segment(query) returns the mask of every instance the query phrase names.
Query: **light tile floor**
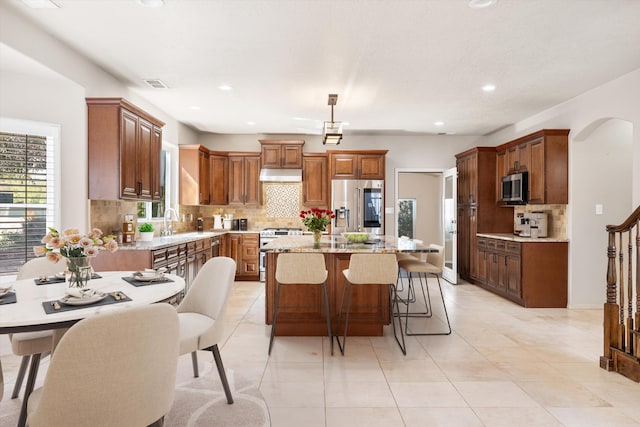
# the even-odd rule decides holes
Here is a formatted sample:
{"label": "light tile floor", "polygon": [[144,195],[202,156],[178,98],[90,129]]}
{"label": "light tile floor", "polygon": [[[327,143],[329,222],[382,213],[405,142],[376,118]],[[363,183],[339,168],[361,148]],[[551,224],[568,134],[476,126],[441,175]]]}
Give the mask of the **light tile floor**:
{"label": "light tile floor", "polygon": [[[264,285],[256,282],[236,282],[226,315],[227,337],[221,351],[225,366],[256,382],[268,405],[273,427],[406,426],[577,426],[640,426],[640,385],[620,375],[601,370],[598,363],[602,345],[602,310],[525,309],[472,285],[452,285],[442,281],[453,331],[449,336],[407,336],[407,356],[402,355],[388,327],[383,337],[348,337],[345,356],[341,356],[336,345],[335,356],[330,356],[328,339],[324,337],[276,337],[271,357],[267,353],[270,328],[264,325]],[[436,320],[414,319],[409,327],[415,331],[441,330],[443,315],[435,281],[429,281]],[[19,361],[11,352],[6,337],[0,337],[0,350],[5,376],[5,400],[11,391]],[[202,354],[201,363],[210,363],[211,356]]]}

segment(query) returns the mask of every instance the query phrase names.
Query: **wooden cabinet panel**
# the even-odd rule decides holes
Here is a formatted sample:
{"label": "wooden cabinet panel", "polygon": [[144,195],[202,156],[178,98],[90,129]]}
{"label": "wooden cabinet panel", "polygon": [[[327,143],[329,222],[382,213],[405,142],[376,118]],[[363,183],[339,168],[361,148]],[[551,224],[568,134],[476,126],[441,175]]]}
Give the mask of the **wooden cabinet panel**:
{"label": "wooden cabinet panel", "polygon": [[372,155],[360,154],[358,158],[359,175],[360,179],[383,180],[385,179],[385,155]]}
{"label": "wooden cabinet panel", "polygon": [[331,162],[331,179],[358,179],[358,171],[356,161],[356,154],[333,154],[330,156]]}
{"label": "wooden cabinet panel", "polygon": [[204,150],[199,150],[198,157],[199,155],[199,203],[204,205],[209,204],[210,200],[210,179],[209,172],[210,168],[209,159],[209,153]]}
{"label": "wooden cabinet panel", "polygon": [[136,159],[138,123],[138,117],[135,115],[125,110],[122,110],[120,124],[121,128],[120,161],[120,186],[121,184],[120,198],[137,198],[137,177],[136,168],[137,164]]}
{"label": "wooden cabinet panel", "polygon": [[228,167],[228,157],[211,153],[209,158],[210,162],[209,170],[210,182],[210,205],[224,205],[228,204],[228,176],[229,172]]}
{"label": "wooden cabinet panel", "polygon": [[544,141],[541,139],[530,144],[530,152],[531,156],[530,160],[531,166],[531,170],[529,176],[529,203],[536,203],[540,204],[545,203],[545,166],[544,145]]}
{"label": "wooden cabinet panel", "polygon": [[262,160],[262,167],[267,168],[281,168],[281,151],[279,145],[263,145],[261,154]]}
{"label": "wooden cabinet panel", "polygon": [[209,162],[209,154],[207,148],[197,145],[182,145],[179,150],[179,165],[180,183],[179,194],[180,204],[189,205],[202,205],[209,204],[210,192],[209,185],[210,181],[209,172],[210,167]]}
{"label": "wooden cabinet panel", "polygon": [[[563,129],[544,129],[537,132],[509,142],[497,147],[496,164],[501,165],[503,161],[501,157],[503,152],[507,153],[504,161],[511,164],[508,168],[508,173],[528,171],[528,204],[568,204],[568,136],[569,130]],[[498,172],[496,178],[498,187],[502,176]],[[515,160],[511,160],[511,154]]]}
{"label": "wooden cabinet panel", "polygon": [[162,143],[162,127],[164,123],[154,118],[122,98],[87,98],[88,116],[88,152],[89,198],[95,200],[107,200],[128,199],[146,201],[155,200],[160,197],[160,155]]}
{"label": "wooden cabinet panel", "polygon": [[323,208],[328,207],[329,194],[328,193],[328,157],[325,153],[309,154],[303,154],[303,166],[302,170],[303,176],[302,180],[303,194],[303,205],[319,207]]}
{"label": "wooden cabinet panel", "polygon": [[355,152],[348,152],[337,150],[328,151],[330,162],[330,169],[331,179],[360,179],[385,180],[385,164],[386,150],[374,150]]}
{"label": "wooden cabinet panel", "polygon": [[567,242],[538,242],[526,243],[479,237],[477,251],[481,252],[485,251],[487,273],[485,282],[476,282],[488,290],[511,300],[526,307],[566,307],[567,301],[567,276],[568,272],[567,257]]}
{"label": "wooden cabinet panel", "polygon": [[250,154],[236,155],[239,153],[229,154],[229,176],[228,180],[229,190],[229,205],[259,205],[261,200],[261,188],[259,179],[260,163],[260,155]]}
{"label": "wooden cabinet panel", "polygon": [[[502,153],[500,158],[496,153],[495,147],[477,147],[456,155],[456,163],[458,170],[458,221],[457,250],[458,272],[461,278],[479,284],[483,280],[497,287],[497,275],[495,280],[491,280],[491,275],[495,273],[491,268],[492,258],[488,252],[482,258],[477,249],[477,233],[498,232],[513,232],[513,209],[498,207],[496,203],[496,179],[499,174],[496,169],[500,164],[498,159],[506,160],[506,152]],[[478,265],[481,259],[486,263],[482,266]],[[486,273],[480,272],[481,267],[485,269]],[[485,279],[477,279],[483,275]]]}
{"label": "wooden cabinet panel", "polygon": [[260,140],[261,148],[261,164],[263,168],[288,169],[298,169],[302,168],[302,147],[304,144],[304,140]]}

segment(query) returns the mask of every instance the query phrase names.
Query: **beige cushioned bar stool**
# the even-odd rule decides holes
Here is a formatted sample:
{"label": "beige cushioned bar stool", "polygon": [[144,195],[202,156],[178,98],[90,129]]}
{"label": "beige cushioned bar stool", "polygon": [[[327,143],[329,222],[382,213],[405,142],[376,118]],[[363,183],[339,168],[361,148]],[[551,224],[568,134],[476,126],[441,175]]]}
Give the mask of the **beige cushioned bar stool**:
{"label": "beige cushioned bar stool", "polygon": [[[405,334],[410,336],[413,335],[447,335],[451,334],[451,327],[439,277],[442,272],[444,264],[444,247],[439,245],[429,244],[430,252],[428,252],[425,261],[415,260],[403,260],[399,261],[399,267],[407,273],[409,279],[409,283],[407,291],[409,296],[415,295],[415,289],[413,278],[418,277],[421,289],[422,289],[426,312],[417,313],[409,311],[409,307],[415,300],[408,297],[406,300],[399,300],[406,305],[406,310],[404,314],[405,320]],[[436,277],[440,293],[447,325],[447,332],[410,333],[408,328],[409,318],[414,317],[432,317],[432,311],[427,280],[427,275],[432,275]]]}
{"label": "beige cushioned bar stool", "polygon": [[[406,354],[406,350],[400,317],[395,314],[399,314],[399,307],[395,290],[398,273],[398,264],[395,253],[373,254],[369,253],[361,254],[356,253],[351,255],[348,269],[343,271],[343,275],[345,280],[342,295],[338,323],[340,326],[346,297],[346,308],[342,342],[338,336],[336,336],[340,350],[343,355],[345,350],[351,304],[351,295],[353,286],[368,285],[388,285],[390,296],[389,300],[392,324],[395,338],[404,354]],[[395,321],[396,317],[399,320],[401,340],[398,338]]]}
{"label": "beige cushioned bar stool", "polygon": [[286,285],[320,285],[323,291],[323,297],[324,301],[328,333],[331,349],[331,353],[333,356],[333,338],[331,324],[331,318],[326,281],[328,274],[325,263],[324,255],[320,253],[280,253],[277,258],[276,272],[275,276],[277,285],[274,307],[273,321],[268,351],[269,356],[271,352],[275,334],[278,311],[280,307],[280,296],[281,288]]}

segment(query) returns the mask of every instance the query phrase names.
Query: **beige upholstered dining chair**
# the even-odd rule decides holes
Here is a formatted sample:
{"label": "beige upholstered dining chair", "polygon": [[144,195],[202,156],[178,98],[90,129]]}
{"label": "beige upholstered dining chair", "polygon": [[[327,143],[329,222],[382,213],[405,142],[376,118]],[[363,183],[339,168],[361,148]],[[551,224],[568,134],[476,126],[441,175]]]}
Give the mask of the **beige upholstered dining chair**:
{"label": "beige upholstered dining chair", "polygon": [[[37,371],[41,357],[51,352],[53,348],[55,336],[53,331],[49,330],[44,331],[16,333],[9,335],[13,353],[18,356],[22,356],[21,362],[11,398],[18,397],[27,368],[31,359],[32,369],[35,375]],[[52,276],[65,270],[66,266],[66,261],[61,261],[55,263],[45,258],[34,258],[22,265],[18,272],[16,279],[19,280],[31,278],[37,278],[43,275]]]}
{"label": "beige upholstered dining chair", "polygon": [[[395,290],[398,273],[398,264],[395,253],[368,253],[366,254],[352,254],[350,258],[349,268],[342,271],[345,279],[343,289],[338,321],[338,326],[340,328],[343,311],[345,314],[342,343],[338,335],[336,337],[341,353],[344,355],[351,305],[351,295],[353,286],[362,285],[388,285],[390,296],[390,312],[394,335],[403,353],[406,354],[406,348],[401,323],[399,328],[402,340],[398,339],[395,321],[396,318],[400,319],[396,314],[399,312],[398,301]],[[345,309],[345,295],[346,297],[346,312]]]}
{"label": "beige upholstered dining chair", "polygon": [[[439,277],[442,273],[444,265],[444,246],[433,244],[429,244],[431,251],[427,253],[426,260],[400,260],[399,265],[400,269],[405,271],[409,279],[408,295],[415,294],[415,286],[413,281],[414,277],[418,278],[423,295],[426,293],[425,304],[426,308],[426,312],[422,313],[411,313],[409,309],[411,302],[415,302],[415,299],[400,300],[406,304],[405,321],[405,335],[447,335],[451,334],[451,327]],[[436,276],[444,311],[445,318],[447,326],[447,331],[443,332],[427,332],[421,333],[413,332],[409,332],[409,318],[416,317],[432,317],[433,312],[429,295],[427,279],[428,275]]]}
{"label": "beige upholstered dining chair", "polygon": [[299,286],[319,285],[322,289],[327,326],[330,343],[331,356],[334,352],[333,337],[331,325],[331,315],[329,305],[329,300],[326,283],[328,273],[326,268],[324,255],[321,253],[283,253],[278,255],[275,276],[277,284],[272,325],[268,353],[270,355],[275,334],[278,312],[280,305],[280,298],[281,288],[288,285]]}
{"label": "beige upholstered dining chair", "polygon": [[212,352],[225,393],[228,403],[232,404],[233,400],[220,354],[218,344],[223,338],[223,317],[232,286],[235,280],[236,264],[233,259],[226,257],[214,257],[205,263],[191,284],[187,293],[177,309],[180,323],[180,355],[191,353],[195,378],[198,376],[197,350],[208,350]]}
{"label": "beige upholstered dining chair", "polygon": [[85,426],[99,427],[126,426],[145,426],[161,423],[164,416],[170,410],[174,397],[179,341],[179,322],[175,309],[168,304],[160,303],[92,316],[82,320],[70,328],[57,345],[46,374],[43,386],[32,393],[28,401],[27,414],[27,423],[30,427]]}

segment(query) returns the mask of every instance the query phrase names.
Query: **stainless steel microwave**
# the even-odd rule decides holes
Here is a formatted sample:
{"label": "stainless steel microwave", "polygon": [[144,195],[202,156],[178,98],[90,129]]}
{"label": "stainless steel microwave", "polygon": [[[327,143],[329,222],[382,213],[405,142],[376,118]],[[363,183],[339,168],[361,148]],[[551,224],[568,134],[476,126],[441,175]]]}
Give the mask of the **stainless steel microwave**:
{"label": "stainless steel microwave", "polygon": [[528,172],[520,172],[503,176],[501,182],[501,194],[500,201],[510,204],[526,204],[528,200]]}

